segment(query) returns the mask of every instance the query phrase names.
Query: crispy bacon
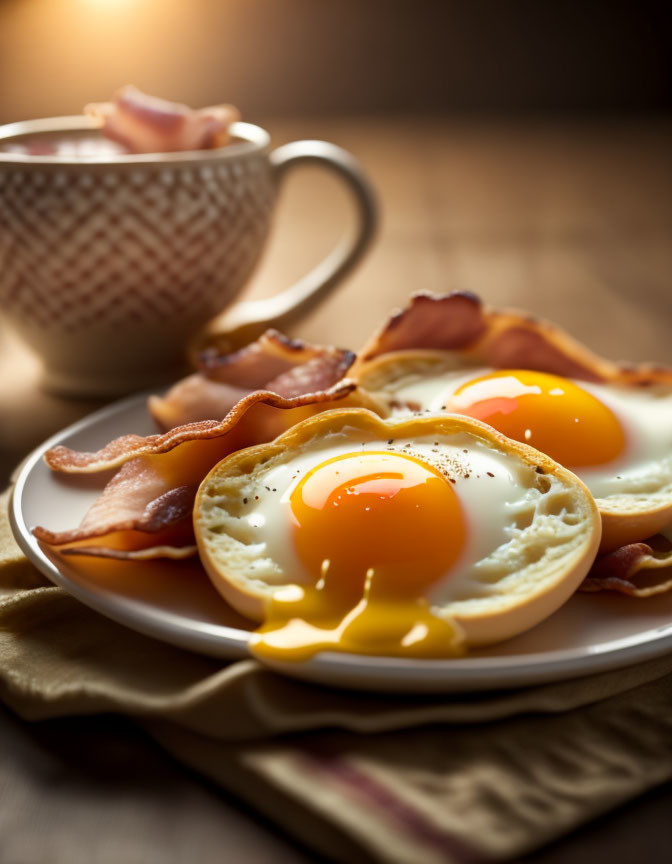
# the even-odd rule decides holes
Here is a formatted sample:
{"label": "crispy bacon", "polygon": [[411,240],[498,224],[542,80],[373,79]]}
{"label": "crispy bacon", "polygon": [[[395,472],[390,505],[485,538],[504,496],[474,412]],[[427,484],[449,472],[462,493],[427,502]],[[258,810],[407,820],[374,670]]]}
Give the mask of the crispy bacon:
{"label": "crispy bacon", "polygon": [[[130,532],[142,532],[147,535],[152,535],[153,544],[175,543],[181,534],[188,545],[193,542],[190,521],[197,485],[177,485],[166,490],[166,465],[155,466],[148,459],[138,458],[124,464],[107,485],[102,495],[96,500],[83,519],[78,528],[60,532],[52,532],[42,527],[36,527],[33,532],[38,539],[51,545],[76,544],[82,541],[100,537],[113,534],[126,535]],[[128,545],[133,537],[119,536],[120,545]],[[167,531],[169,536],[163,538],[158,536]]]}
{"label": "crispy bacon", "polygon": [[648,597],[672,590],[672,542],[666,537],[659,534],[645,542],[635,543],[624,546],[598,558],[579,589],[583,592],[593,592],[609,590],[640,598]]}
{"label": "crispy bacon", "polygon": [[164,429],[196,421],[222,418],[247,393],[256,389],[264,389],[286,398],[290,398],[324,390],[343,378],[355,359],[353,352],[335,348],[320,347],[289,339],[277,331],[269,330],[255,342],[232,354],[223,356],[213,352],[206,353],[201,359],[199,372],[180,381],[163,397],[150,396],[149,409],[157,423]]}
{"label": "crispy bacon", "polygon": [[107,547],[90,545],[79,547],[73,546],[61,550],[62,554],[69,556],[88,556],[128,561],[147,561],[159,558],[177,560],[183,560],[197,555],[197,548],[195,544],[181,546],[159,545],[136,549],[118,549]]}
{"label": "crispy bacon", "polygon": [[[272,332],[225,361],[218,362],[217,369],[232,383],[211,381],[226,389],[227,400],[235,402],[222,418],[182,424],[160,434],[142,436],[131,434],[114,440],[97,452],[78,452],[60,445],[47,452],[45,460],[54,471],[69,473],[93,473],[118,469],[77,529],[54,533],[40,526],[34,529],[35,537],[70,554],[85,554],[120,558],[183,557],[189,548],[195,552],[191,515],[195,492],[204,475],[222,458],[237,449],[270,440],[301,419],[333,406],[354,391],[355,383],[342,377],[355,356],[348,352],[291,342]],[[187,409],[173,398],[169,403],[174,416]],[[264,389],[251,389],[267,375],[275,375]],[[236,385],[236,369],[239,362],[241,387]]]}
{"label": "crispy bacon", "polygon": [[415,294],[405,308],[393,315],[362,349],[355,370],[356,374],[368,361],[391,352],[434,349],[455,352],[470,365],[531,369],[594,382],[612,382],[632,386],[648,386],[656,384],[672,384],[672,369],[649,364],[617,364],[600,357],[587,349],[559,327],[515,310],[489,308],[475,295],[457,292],[448,295]]}
{"label": "crispy bacon", "polygon": [[[291,425],[347,396],[354,388],[354,383],[347,380],[325,391],[286,399],[266,391],[257,391],[240,400],[221,422],[208,421],[180,426],[165,434],[142,437],[135,435],[123,436],[95,453],[78,452],[59,446],[48,452],[44,458],[52,469],[68,473],[93,473],[120,467],[77,529],[55,533],[41,527],[33,528],[36,538],[58,547],[126,531],[137,536],[120,538],[119,546],[127,547],[131,539],[143,546],[176,546],[170,535],[156,541],[151,535],[159,531],[186,535],[180,545],[194,545],[191,525],[191,507],[197,486],[212,467],[234,450],[271,440]],[[87,546],[88,554],[95,554],[92,546]],[[179,490],[180,496],[178,507],[175,495]],[[85,553],[80,545],[79,554]]]}
{"label": "crispy bacon", "polygon": [[241,119],[238,111],[233,105],[222,105],[194,110],[185,105],[149,96],[130,84],[115,93],[112,102],[90,104],[85,107],[84,112],[101,122],[103,135],[120,144],[130,153],[157,153],[206,149],[221,147],[230,142],[230,125]]}
{"label": "crispy bacon", "polygon": [[408,306],[392,315],[359,353],[360,361],[365,361],[389,352],[420,348],[425,349],[454,350],[468,346],[482,335],[486,328],[481,301],[477,296],[466,292],[455,292],[447,295],[436,295],[421,293],[413,295]]}
{"label": "crispy bacon", "polygon": [[197,360],[198,369],[212,379],[242,387],[253,388],[270,381],[316,357],[338,355],[349,365],[354,361],[354,353],[345,350],[313,345],[288,337],[274,329],[269,329],[254,342],[235,352],[226,354],[212,347],[205,350]]}

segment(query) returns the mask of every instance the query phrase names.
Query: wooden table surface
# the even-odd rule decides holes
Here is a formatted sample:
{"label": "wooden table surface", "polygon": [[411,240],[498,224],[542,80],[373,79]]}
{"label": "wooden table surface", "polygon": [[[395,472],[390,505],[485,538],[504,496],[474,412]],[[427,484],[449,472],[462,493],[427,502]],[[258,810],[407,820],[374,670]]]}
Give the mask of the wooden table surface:
{"label": "wooden table surface", "polygon": [[[595,121],[445,122],[429,119],[272,121],[267,124],[276,145],[299,137],[324,138],[346,147],[360,159],[378,189],[383,219],[375,248],[357,272],[293,332],[308,339],[356,348],[386,313],[416,291],[472,290],[491,303],[520,306],[565,326],[595,350],[615,359],[672,361],[672,122],[664,119]],[[175,766],[126,721],[112,718],[27,725],[0,713],[0,859],[8,864],[77,864],[81,861],[174,864],[185,861],[303,862],[313,858],[214,789]],[[278,209],[274,237],[248,296],[262,298],[289,284],[328,250],[349,217],[349,201],[335,180],[310,167],[289,178]],[[0,331],[0,473],[5,483],[15,464],[45,437],[103,403],[60,399],[39,390],[39,364],[4,325]],[[669,860],[664,845],[672,787],[666,787],[528,859],[549,864],[607,859],[614,864],[639,859],[653,862]]]}

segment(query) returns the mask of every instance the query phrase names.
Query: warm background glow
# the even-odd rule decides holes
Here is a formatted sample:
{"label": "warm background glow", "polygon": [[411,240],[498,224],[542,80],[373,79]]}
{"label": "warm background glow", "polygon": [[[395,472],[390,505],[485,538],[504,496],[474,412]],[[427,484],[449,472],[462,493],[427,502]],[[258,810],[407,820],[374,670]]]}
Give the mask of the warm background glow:
{"label": "warm background glow", "polygon": [[105,98],[122,83],[132,82],[144,89],[198,105],[235,99],[246,116],[264,119],[281,115],[329,114],[495,112],[658,110],[669,103],[670,57],[665,34],[669,31],[663,4],[645,1],[635,4],[565,2],[541,3],[527,0],[269,0],[0,0],[0,122],[77,111],[88,101]]}

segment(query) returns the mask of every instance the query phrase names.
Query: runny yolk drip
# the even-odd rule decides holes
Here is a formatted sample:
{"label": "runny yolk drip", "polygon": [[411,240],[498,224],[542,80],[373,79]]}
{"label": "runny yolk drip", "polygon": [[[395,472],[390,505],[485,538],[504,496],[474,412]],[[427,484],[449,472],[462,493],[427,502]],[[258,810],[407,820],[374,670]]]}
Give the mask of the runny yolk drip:
{"label": "runny yolk drip", "polygon": [[620,423],[611,410],[596,397],[573,382],[552,374],[522,370],[503,370],[474,379],[460,386],[446,403],[445,409],[484,421],[508,437],[535,447],[566,467],[572,468],[599,465],[615,460],[625,448],[625,436]]}
{"label": "runny yolk drip", "polygon": [[411,456],[398,453],[368,451],[334,457],[313,468],[296,487],[290,497],[295,547],[299,558],[314,581],[309,587],[293,585],[276,593],[267,605],[265,622],[251,643],[256,654],[275,659],[303,660],[320,650],[421,657],[453,656],[460,651],[460,638],[454,624],[433,614],[425,597],[427,589],[450,570],[462,552],[466,537],[466,526],[461,506],[453,487],[439,471]]}

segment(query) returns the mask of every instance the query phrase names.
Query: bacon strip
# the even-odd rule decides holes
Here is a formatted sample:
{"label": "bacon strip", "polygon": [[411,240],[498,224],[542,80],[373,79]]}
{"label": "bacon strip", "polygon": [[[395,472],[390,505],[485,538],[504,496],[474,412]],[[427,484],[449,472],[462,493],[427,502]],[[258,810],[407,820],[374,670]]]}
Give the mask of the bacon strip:
{"label": "bacon strip", "polygon": [[354,352],[333,348],[313,345],[287,336],[274,329],[269,329],[254,342],[233,353],[224,354],[212,346],[203,352],[197,362],[198,368],[211,379],[241,387],[255,388],[262,382],[268,382],[301,365],[317,357],[336,355],[349,365],[354,361]]}
{"label": "bacon strip", "polygon": [[180,560],[196,556],[198,551],[196,544],[179,546],[157,545],[136,550],[118,549],[90,545],[81,547],[69,547],[61,550],[62,554],[69,556],[89,556],[129,561],[141,561],[154,560],[158,558]]}
{"label": "bacon strip", "polygon": [[480,365],[498,368],[525,368],[595,382],[611,382],[633,386],[650,386],[656,384],[672,384],[672,370],[652,364],[616,364],[591,352],[559,327],[515,310],[489,308],[475,295],[457,292],[448,295],[415,294],[405,308],[391,317],[366,344],[360,353],[354,372],[358,373],[365,363],[390,352],[433,349],[457,352],[469,365]]}
{"label": "bacon strip", "polygon": [[149,96],[130,84],[115,93],[112,102],[88,104],[83,111],[101,122],[103,135],[120,144],[130,153],[156,153],[199,150],[221,147],[230,142],[230,125],[240,120],[240,112],[233,105],[222,105],[194,110],[185,105]]}
{"label": "bacon strip", "polygon": [[[81,541],[113,534],[126,534],[137,531],[154,536],[154,544],[170,541],[174,543],[181,534],[187,544],[193,543],[193,534],[190,522],[197,484],[179,485],[165,490],[168,478],[166,465],[154,465],[150,460],[139,458],[126,463],[110,481],[84,517],[78,528],[56,533],[42,527],[37,527],[32,531],[38,539],[51,545],[75,544]],[[133,537],[117,537],[122,546],[133,545]],[[168,537],[160,538],[160,533],[169,531]]]}
{"label": "bacon strip", "polygon": [[419,348],[426,349],[453,350],[465,347],[480,337],[486,328],[481,301],[477,296],[466,292],[455,292],[447,295],[434,295],[426,293],[418,293],[412,296],[409,305],[393,314],[374,335],[359,354],[360,361],[365,361],[389,352]]}
{"label": "bacon strip", "polygon": [[[53,470],[68,473],[92,473],[118,468],[77,529],[55,532],[39,526],[33,529],[35,537],[70,554],[85,554],[119,558],[184,557],[189,547],[195,552],[191,515],[195,493],[201,480],[215,464],[234,450],[271,440],[301,419],[334,406],[355,390],[355,382],[340,378],[355,356],[348,352],[290,343],[278,334],[266,334],[261,340],[221,364],[230,380],[235,380],[236,362],[241,362],[241,380],[251,387],[254,379],[283,370],[270,384],[288,395],[261,388],[248,393],[243,387],[221,383],[235,403],[222,419],[210,419],[181,425],[161,434],[147,436],[127,435],[114,440],[97,452],[78,452],[60,445],[48,451],[44,459]],[[250,357],[256,357],[257,376],[252,376]],[[272,363],[261,357],[266,350],[275,356]],[[291,353],[292,362],[283,362],[282,349],[285,361]]]}
{"label": "bacon strip", "polygon": [[[41,527],[34,528],[33,533],[39,539],[52,545],[60,546],[120,532],[142,532],[147,535],[168,529],[178,530],[188,523],[187,545],[194,544],[191,529],[191,507],[197,486],[212,467],[234,450],[271,440],[290,426],[313,413],[326,409],[353,391],[354,382],[346,381],[328,390],[287,399],[266,391],[257,391],[242,399],[221,422],[209,421],[181,426],[162,435],[143,437],[132,435],[117,439],[96,453],[81,453],[59,446],[48,452],[44,458],[52,469],[69,473],[91,473],[121,466],[86,515],[78,528],[69,531],[51,532]],[[165,539],[160,545],[173,545]]]}
{"label": "bacon strip", "polygon": [[150,396],[149,409],[157,423],[165,430],[182,424],[224,417],[249,391],[263,389],[288,398],[322,390],[343,378],[355,359],[355,353],[341,349],[320,347],[289,339],[277,331],[268,329],[257,341],[235,353],[224,356],[209,352],[202,356],[200,371],[180,381],[163,397]]}
{"label": "bacon strip", "polygon": [[609,590],[640,598],[649,597],[672,590],[672,542],[663,535],[657,535],[646,542],[635,543],[624,546],[598,558],[579,590],[586,593]]}

